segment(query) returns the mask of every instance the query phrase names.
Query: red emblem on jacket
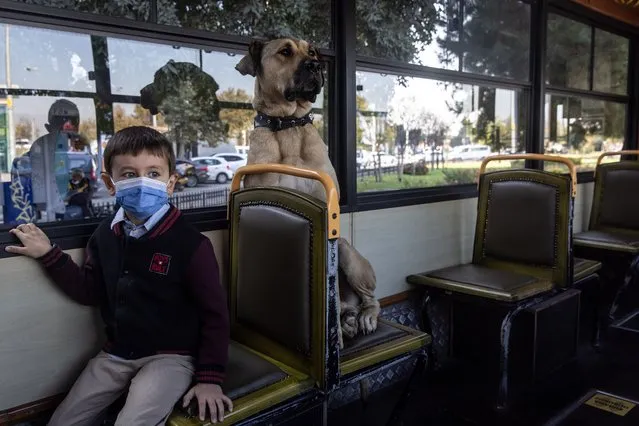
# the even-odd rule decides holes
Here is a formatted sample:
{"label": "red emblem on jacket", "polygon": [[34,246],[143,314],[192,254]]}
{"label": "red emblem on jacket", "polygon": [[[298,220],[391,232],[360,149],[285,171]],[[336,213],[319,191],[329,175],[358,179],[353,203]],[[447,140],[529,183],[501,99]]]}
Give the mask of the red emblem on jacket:
{"label": "red emblem on jacket", "polygon": [[155,273],[166,275],[168,272],[171,256],[163,254],[157,253],[153,255],[151,263],[149,270]]}

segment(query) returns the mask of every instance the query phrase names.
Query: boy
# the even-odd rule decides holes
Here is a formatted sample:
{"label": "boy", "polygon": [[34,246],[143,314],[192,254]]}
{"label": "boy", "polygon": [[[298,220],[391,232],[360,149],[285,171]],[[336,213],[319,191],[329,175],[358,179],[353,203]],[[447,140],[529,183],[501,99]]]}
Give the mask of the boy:
{"label": "boy", "polygon": [[200,419],[204,420],[208,405],[213,423],[224,420],[224,404],[232,411],[232,403],[221,390],[228,353],[229,333],[228,311],[219,278],[216,257],[210,241],[185,221],[178,210],[167,201],[175,183],[175,158],[170,141],[153,129],[137,126],[121,130],[112,137],[104,152],[105,173],[103,179],[111,195],[115,195],[121,208],[114,217],[100,224],[88,242],[84,266],[78,267],[67,254],[51,244],[46,235],[34,224],[24,224],[10,230],[24,245],[7,247],[7,251],[38,259],[54,282],[69,296],[81,304],[99,306],[106,326],[107,343],[101,352],[91,360],[51,419],[49,426],[93,425],[107,407],[128,389],[126,402],[116,421],[116,426],[157,425],[164,424],[173,406],[190,386],[194,370],[197,382],[184,397],[182,406],[187,406],[193,397],[197,397]]}

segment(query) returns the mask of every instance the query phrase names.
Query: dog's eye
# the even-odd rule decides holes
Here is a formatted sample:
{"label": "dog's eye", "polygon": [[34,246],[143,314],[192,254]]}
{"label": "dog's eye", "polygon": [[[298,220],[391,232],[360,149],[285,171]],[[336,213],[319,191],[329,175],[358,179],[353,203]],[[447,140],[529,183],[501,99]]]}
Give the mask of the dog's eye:
{"label": "dog's eye", "polygon": [[290,48],[286,47],[279,51],[280,54],[286,57],[288,57],[292,55],[292,52]]}
{"label": "dog's eye", "polygon": [[309,56],[311,57],[315,57],[316,56],[316,52],[314,50],[310,50],[309,52]]}

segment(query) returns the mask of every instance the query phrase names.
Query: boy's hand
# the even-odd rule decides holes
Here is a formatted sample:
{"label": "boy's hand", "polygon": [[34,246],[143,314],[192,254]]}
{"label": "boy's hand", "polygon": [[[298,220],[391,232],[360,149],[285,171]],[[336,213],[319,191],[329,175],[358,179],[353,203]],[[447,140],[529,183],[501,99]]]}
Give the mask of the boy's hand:
{"label": "boy's hand", "polygon": [[8,246],[4,249],[10,253],[20,254],[34,258],[42,257],[50,251],[52,247],[49,239],[43,231],[35,225],[31,223],[26,224],[22,224],[9,231],[18,238],[24,247],[14,246]]}
{"label": "boy's hand", "polygon": [[216,384],[197,383],[184,397],[183,400],[183,407],[187,407],[194,396],[196,397],[199,407],[199,417],[201,421],[205,420],[207,404],[211,414],[211,419],[212,423],[217,423],[218,419],[221,423],[224,419],[224,404],[226,404],[230,412],[233,409],[232,402],[228,397],[224,395],[220,386]]}

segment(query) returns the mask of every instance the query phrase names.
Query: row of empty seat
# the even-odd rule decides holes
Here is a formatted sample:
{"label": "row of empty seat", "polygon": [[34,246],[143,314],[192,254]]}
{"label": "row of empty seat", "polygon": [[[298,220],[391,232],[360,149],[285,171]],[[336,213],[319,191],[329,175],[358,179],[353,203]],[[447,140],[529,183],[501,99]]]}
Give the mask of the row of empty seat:
{"label": "row of empty seat", "polygon": [[[428,303],[435,297],[447,295],[467,303],[483,304],[489,310],[502,310],[499,334],[499,368],[497,408],[506,408],[508,404],[510,339],[513,320],[520,313],[544,305],[548,306],[568,299],[557,295],[570,290],[572,296],[581,293],[575,290],[594,286],[596,292],[592,335],[594,343],[598,345],[600,296],[602,285],[598,275],[607,254],[626,253],[636,257],[639,247],[639,197],[633,196],[639,186],[639,164],[635,161],[623,161],[619,163],[599,164],[606,155],[635,154],[639,152],[624,151],[604,154],[598,159],[592,215],[588,231],[573,237],[572,228],[574,201],[577,190],[576,170],[572,161],[560,157],[531,154],[488,157],[484,160],[480,170],[478,207],[472,263],[409,275],[406,281],[424,290],[424,304],[425,330],[431,331]],[[488,161],[518,159],[562,162],[569,168],[570,174],[564,175],[529,169],[484,172]],[[558,323],[546,333],[554,335],[557,347],[547,350],[575,355],[576,349],[569,337],[578,335],[578,321],[574,321],[572,329],[564,323]],[[584,250],[579,252],[584,258],[573,257],[573,245],[597,249],[605,254],[598,256]],[[477,324],[477,331],[492,324]],[[540,331],[535,323],[534,340]],[[556,362],[561,363],[561,356],[554,353]],[[568,338],[563,340],[555,338],[562,333]],[[463,321],[458,312],[456,321]]]}

